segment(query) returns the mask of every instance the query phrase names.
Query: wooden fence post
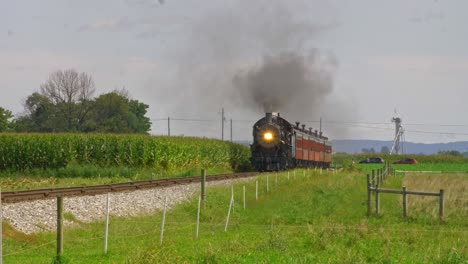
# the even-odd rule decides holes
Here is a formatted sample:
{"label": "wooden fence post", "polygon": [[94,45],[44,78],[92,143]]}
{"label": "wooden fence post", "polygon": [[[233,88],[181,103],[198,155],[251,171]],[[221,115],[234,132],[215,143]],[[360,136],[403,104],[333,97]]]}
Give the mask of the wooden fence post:
{"label": "wooden fence post", "polygon": [[376,178],[376,188],[381,185],[380,181],[379,172],[377,169]]}
{"label": "wooden fence post", "polygon": [[368,197],[367,202],[367,216],[370,216],[371,210],[371,189],[370,176],[371,175],[367,174],[367,193]]}
{"label": "wooden fence post", "polygon": [[380,205],[379,188],[379,184],[377,184],[375,188],[375,199],[376,215],[379,215]]}
{"label": "wooden fence post", "polygon": [[403,186],[402,188],[403,194],[402,192],[403,196],[403,202],[402,200],[403,206],[403,217],[406,218],[407,216],[407,199],[406,186]]}
{"label": "wooden fence post", "polygon": [[201,171],[201,200],[204,201],[205,201],[205,196],[206,198],[205,191],[206,175],[206,171],[207,170],[203,169]]}
{"label": "wooden fence post", "polygon": [[439,200],[439,216],[440,220],[443,220],[444,212],[444,190],[442,189],[440,189]]}
{"label": "wooden fence post", "polygon": [[59,196],[57,198],[57,256],[60,260],[60,258],[63,253],[63,197]]}
{"label": "wooden fence post", "polygon": [[375,172],[376,171],[372,170],[372,174],[371,183],[373,184],[371,184],[374,188],[375,186]]}

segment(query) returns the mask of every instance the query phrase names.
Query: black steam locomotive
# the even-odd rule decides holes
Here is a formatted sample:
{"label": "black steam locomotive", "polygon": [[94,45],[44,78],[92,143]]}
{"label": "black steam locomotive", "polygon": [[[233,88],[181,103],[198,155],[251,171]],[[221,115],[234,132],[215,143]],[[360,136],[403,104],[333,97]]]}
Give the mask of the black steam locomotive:
{"label": "black steam locomotive", "polygon": [[318,167],[327,168],[330,166],[332,149],[327,137],[322,136],[322,132],[314,131],[310,127],[307,131],[304,124],[299,128],[299,122],[294,126],[278,114],[266,113],[266,116],[257,121],[253,127],[253,143],[251,146],[251,151],[252,155],[251,160],[252,164],[257,171],[275,171],[298,167]]}

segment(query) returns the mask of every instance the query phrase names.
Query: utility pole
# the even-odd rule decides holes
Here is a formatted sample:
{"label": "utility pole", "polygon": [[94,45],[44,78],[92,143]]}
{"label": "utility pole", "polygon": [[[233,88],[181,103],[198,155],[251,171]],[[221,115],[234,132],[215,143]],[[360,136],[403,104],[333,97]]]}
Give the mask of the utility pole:
{"label": "utility pole", "polygon": [[319,132],[322,132],[322,117],[320,117],[320,127]]}
{"label": "utility pole", "polygon": [[170,117],[168,117],[168,129],[167,127],[168,131],[168,136],[170,136]]}
{"label": "utility pole", "polygon": [[230,140],[232,143],[233,139],[233,130],[232,123],[232,119],[230,119]]}
{"label": "utility pole", "polygon": [[224,123],[225,119],[224,114],[224,108],[222,108],[221,117],[222,129],[221,133],[222,131],[221,138],[223,142],[224,140]]}

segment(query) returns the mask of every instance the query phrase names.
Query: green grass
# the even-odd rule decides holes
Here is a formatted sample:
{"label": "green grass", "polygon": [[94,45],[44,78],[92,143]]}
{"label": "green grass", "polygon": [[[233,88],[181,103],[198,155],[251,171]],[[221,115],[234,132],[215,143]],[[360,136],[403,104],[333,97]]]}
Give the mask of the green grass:
{"label": "green grass", "polygon": [[[400,171],[422,171],[445,172],[461,172],[468,173],[468,163],[464,164],[450,163],[427,163],[425,164],[421,163],[416,164],[397,164],[391,165],[395,170]],[[369,173],[373,170],[377,170],[383,166],[383,164],[355,164],[354,166],[359,169],[365,172],[365,173]]]}
{"label": "green grass", "polygon": [[396,170],[411,171],[430,171],[451,172],[463,172],[468,173],[468,163],[462,164],[439,163],[432,163],[426,164],[418,163],[420,164],[416,164],[408,165],[409,164],[393,165],[393,166]]}
{"label": "green grass", "polygon": [[[74,166],[56,170],[39,170],[28,173],[21,172],[9,173],[0,173],[0,185],[3,191],[19,190],[56,187],[64,187],[79,186],[94,185],[125,182],[141,180],[182,177],[199,176],[202,168],[198,167],[177,168],[166,170],[143,168],[138,169],[132,168],[101,168],[93,166]],[[207,169],[207,175],[230,173],[234,172],[231,167],[215,166]]]}
{"label": "green grass", "polygon": [[393,155],[377,153],[373,154],[350,154],[338,153],[333,155],[333,163],[342,165],[351,163],[353,161],[356,163],[367,158],[374,157],[382,157],[386,161],[391,163],[399,160],[405,158],[412,158],[416,159],[419,163],[426,164],[435,164],[439,163],[448,164],[468,164],[468,157],[462,157],[446,155],[434,154],[436,155],[419,155],[411,154]]}
{"label": "green grass", "polygon": [[[382,195],[381,200],[382,215],[366,218],[366,190],[364,172],[355,173],[343,172],[337,174],[309,171],[311,176],[305,176],[299,171],[295,178],[292,173],[288,182],[286,174],[280,174],[277,185],[274,174],[269,174],[270,193],[266,192],[266,175],[259,177],[260,200],[255,200],[255,181],[246,182],[247,194],[247,210],[242,209],[242,184],[235,184],[235,201],[227,233],[224,229],[230,195],[230,186],[208,188],[207,200],[201,215],[200,239],[194,239],[197,199],[179,205],[167,213],[166,226],[163,245],[159,246],[159,233],[162,213],[146,216],[127,218],[112,217],[110,222],[109,251],[107,257],[102,254],[104,227],[103,222],[84,224],[72,229],[65,229],[64,258],[70,263],[292,263],[468,263],[468,223],[462,215],[463,211],[452,210],[452,215],[443,222],[423,211],[406,220],[401,218],[401,199],[396,195]],[[4,240],[5,263],[50,263],[54,256],[55,243],[40,246],[54,240],[56,234],[44,233],[28,236],[11,232]],[[387,179],[386,187],[401,188],[403,175]],[[20,251],[17,255],[8,255]]]}

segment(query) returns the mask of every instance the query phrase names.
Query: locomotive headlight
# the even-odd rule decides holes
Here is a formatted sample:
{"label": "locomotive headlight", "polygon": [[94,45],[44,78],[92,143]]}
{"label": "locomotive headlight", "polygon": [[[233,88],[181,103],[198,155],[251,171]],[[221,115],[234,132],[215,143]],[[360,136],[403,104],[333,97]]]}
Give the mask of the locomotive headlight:
{"label": "locomotive headlight", "polygon": [[268,132],[264,133],[264,139],[268,141],[271,141],[273,138],[273,134],[271,132]]}

